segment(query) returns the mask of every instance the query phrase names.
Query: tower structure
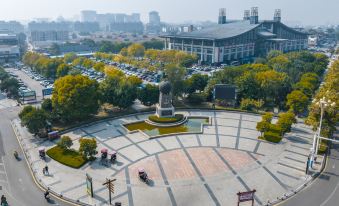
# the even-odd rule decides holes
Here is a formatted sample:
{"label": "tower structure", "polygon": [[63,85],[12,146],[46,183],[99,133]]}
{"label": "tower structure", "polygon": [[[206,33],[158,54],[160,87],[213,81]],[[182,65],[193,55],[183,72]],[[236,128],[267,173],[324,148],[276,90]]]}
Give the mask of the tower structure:
{"label": "tower structure", "polygon": [[258,15],[258,7],[252,7],[251,10],[250,23],[253,24],[258,24],[259,20]]}
{"label": "tower structure", "polygon": [[226,8],[220,8],[219,11],[218,24],[226,24]]}

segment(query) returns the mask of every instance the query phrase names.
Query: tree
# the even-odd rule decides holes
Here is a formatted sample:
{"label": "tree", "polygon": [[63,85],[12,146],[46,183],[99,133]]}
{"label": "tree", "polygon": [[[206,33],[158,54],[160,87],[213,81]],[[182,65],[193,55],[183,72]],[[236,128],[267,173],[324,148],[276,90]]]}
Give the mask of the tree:
{"label": "tree", "polygon": [[22,120],[25,115],[26,117],[26,115],[36,109],[32,106],[30,105],[29,105],[27,106],[26,106],[22,109],[18,115],[21,120]]}
{"label": "tree", "polygon": [[143,45],[136,43],[131,45],[127,48],[127,51],[129,56],[138,57],[143,57],[145,52],[145,47]]}
{"label": "tree", "polygon": [[[48,116],[46,112],[44,110],[37,108],[39,109],[33,108],[35,107],[27,109],[24,113],[21,113],[21,120],[23,125],[27,127],[28,131],[33,134],[41,133],[45,133],[46,131],[46,127],[48,126],[47,119],[48,121]],[[27,111],[31,110],[30,111],[30,112]]]}
{"label": "tree", "polygon": [[305,111],[308,105],[309,100],[307,96],[303,93],[301,91],[295,90],[293,91],[287,95],[287,101],[286,105],[296,114],[299,114]]}
{"label": "tree", "polygon": [[64,62],[66,63],[70,63],[74,61],[77,57],[78,56],[74,53],[73,52],[69,53],[66,53],[64,56]]}
{"label": "tree", "polygon": [[271,127],[271,123],[273,116],[273,114],[268,112],[266,112],[263,116],[262,114],[262,119],[261,121],[257,123],[256,129],[261,132],[261,136],[263,136],[263,133],[268,132]]}
{"label": "tree", "polygon": [[0,90],[2,91],[6,91],[7,95],[10,97],[12,97],[17,98],[19,95],[18,90],[20,86],[19,87],[19,83],[17,79],[9,77],[3,80],[1,80],[0,85]]}
{"label": "tree", "polygon": [[147,85],[139,89],[138,90],[137,97],[143,105],[148,106],[149,106],[153,105],[157,103],[159,99],[159,88],[156,86],[149,84],[147,84]]}
{"label": "tree", "polygon": [[297,121],[295,116],[294,113],[290,112],[285,112],[287,113],[280,113],[279,116],[277,123],[277,124],[281,129],[282,133],[284,134],[291,131],[292,124],[296,123]]}
{"label": "tree", "polygon": [[262,134],[269,130],[270,126],[270,123],[264,121],[260,121],[259,123],[258,121],[256,128],[261,134],[262,137],[264,135]]}
{"label": "tree", "polygon": [[99,63],[95,63],[93,67],[96,71],[103,72],[105,68],[105,64],[102,62],[97,62]]}
{"label": "tree", "polygon": [[96,147],[97,149],[97,143],[95,139],[93,137],[92,139],[86,138],[80,138],[79,141],[80,145],[79,152],[82,153],[85,158],[87,158],[92,159],[95,154],[97,154]]}
{"label": "tree", "polygon": [[271,50],[267,55],[267,59],[269,59],[269,60],[273,58],[283,54],[281,51],[277,50]]}
{"label": "tree", "polygon": [[208,82],[208,77],[207,75],[197,74],[193,74],[190,78],[186,80],[186,82],[187,92],[190,93],[190,94],[195,92],[198,91],[200,92],[204,90]]}
{"label": "tree", "polygon": [[52,112],[53,108],[52,104],[52,100],[49,98],[45,99],[44,99],[41,105],[41,107],[44,111],[48,112]]}
{"label": "tree", "polygon": [[54,89],[52,98],[53,108],[56,112],[61,118],[63,120],[67,122],[75,120],[81,120],[97,112],[99,106],[98,101],[98,91],[97,93],[98,83],[94,80],[92,80],[85,76],[79,75],[73,76],[69,75],[64,77],[57,79],[54,85]]}
{"label": "tree", "polygon": [[168,81],[171,82],[172,86],[172,93],[174,97],[179,97],[177,96],[181,95],[184,90],[184,80],[186,72],[186,70],[182,67],[177,66],[173,64],[169,64],[165,66],[165,71]]}
{"label": "tree", "polygon": [[68,150],[73,144],[73,143],[70,137],[68,136],[62,136],[60,140],[58,141],[57,145],[64,150]]}
{"label": "tree", "polygon": [[256,80],[258,83],[260,87],[260,96],[265,102],[269,102],[270,100],[276,104],[283,102],[283,101],[290,90],[291,88],[290,80],[286,73],[282,73],[272,70],[268,70],[270,71],[258,72],[256,75]]}
{"label": "tree", "polygon": [[68,65],[63,63],[64,64],[60,64],[57,68],[56,75],[58,78],[68,75],[68,74],[71,69],[72,68]]}

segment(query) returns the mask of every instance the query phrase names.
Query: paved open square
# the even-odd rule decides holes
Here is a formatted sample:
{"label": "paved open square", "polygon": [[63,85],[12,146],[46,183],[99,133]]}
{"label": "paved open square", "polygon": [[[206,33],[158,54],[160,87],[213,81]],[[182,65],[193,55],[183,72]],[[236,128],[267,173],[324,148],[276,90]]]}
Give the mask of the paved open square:
{"label": "paved open square", "polygon": [[[39,159],[37,148],[43,146],[49,148],[55,146],[55,142],[43,141],[37,141],[23,128],[17,126],[21,139],[21,143],[26,149],[33,167],[41,182],[57,193],[69,198],[92,205],[108,205],[108,190],[102,185],[107,178],[116,178],[113,202],[120,202],[124,205],[183,205],[203,206],[210,205],[227,205],[234,206],[237,202],[237,192],[256,189],[255,204],[259,205],[274,200],[302,184],[306,180],[305,171],[306,163],[312,139],[312,131],[302,123],[295,124],[291,133],[286,134],[285,138],[278,145],[257,139],[260,134],[256,129],[256,123],[262,119],[259,115],[220,111],[178,111],[186,115],[203,116],[211,116],[212,124],[204,127],[202,134],[195,134],[175,135],[150,139],[141,132],[127,133],[120,124],[146,119],[149,114],[134,115],[105,121],[96,124],[75,129],[65,134],[72,138],[74,148],[79,149],[78,139],[82,137],[92,137],[97,139],[99,152],[102,148],[117,151],[117,163],[105,166],[100,163],[100,152],[97,156],[97,160],[90,164],[88,163],[79,169],[73,169],[63,165],[49,158],[47,160],[50,172],[49,176],[42,175],[42,169],[47,163]],[[148,186],[139,180],[137,172],[139,167],[144,167],[152,182]],[[94,199],[90,198],[86,191],[86,173],[93,177]],[[16,120],[13,124],[20,124]]]}

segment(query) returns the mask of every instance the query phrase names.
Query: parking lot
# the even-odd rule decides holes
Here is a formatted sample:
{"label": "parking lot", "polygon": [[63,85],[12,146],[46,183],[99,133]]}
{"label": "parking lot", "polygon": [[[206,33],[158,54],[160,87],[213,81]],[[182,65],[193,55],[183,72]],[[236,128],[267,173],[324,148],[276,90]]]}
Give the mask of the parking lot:
{"label": "parking lot", "polygon": [[[42,90],[46,87],[40,83],[37,79],[33,79],[34,75],[37,77],[39,76],[35,74],[33,75],[29,75],[32,73],[28,73],[28,70],[21,70],[14,68],[7,68],[6,71],[10,73],[15,78],[19,81],[20,86],[20,90],[25,92],[30,91],[35,91],[36,93],[37,100],[38,102],[42,100],[43,99]],[[43,81],[41,78],[39,80]]]}

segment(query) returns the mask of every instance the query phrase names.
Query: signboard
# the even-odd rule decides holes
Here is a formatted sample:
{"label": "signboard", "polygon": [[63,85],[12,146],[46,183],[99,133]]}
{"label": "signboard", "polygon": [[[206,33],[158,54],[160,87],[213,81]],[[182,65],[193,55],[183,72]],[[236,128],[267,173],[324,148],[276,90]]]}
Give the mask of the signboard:
{"label": "signboard", "polygon": [[42,89],[42,92],[43,96],[51,95],[53,91],[53,88],[45,88],[47,89]]}
{"label": "signboard", "polygon": [[214,86],[213,97],[214,99],[229,100],[236,100],[236,87],[232,85],[222,84],[218,84]]}
{"label": "signboard", "polygon": [[24,101],[29,101],[36,100],[36,92],[34,91],[19,91],[19,93],[21,101],[26,102]]}
{"label": "signboard", "polygon": [[94,196],[93,189],[93,185],[92,178],[87,174],[86,173],[86,178],[87,192],[93,199]]}
{"label": "signboard", "polygon": [[237,193],[238,197],[238,206],[239,206],[240,202],[252,201],[252,206],[254,205],[254,193],[257,191],[255,190],[251,191],[245,192],[239,192]]}

